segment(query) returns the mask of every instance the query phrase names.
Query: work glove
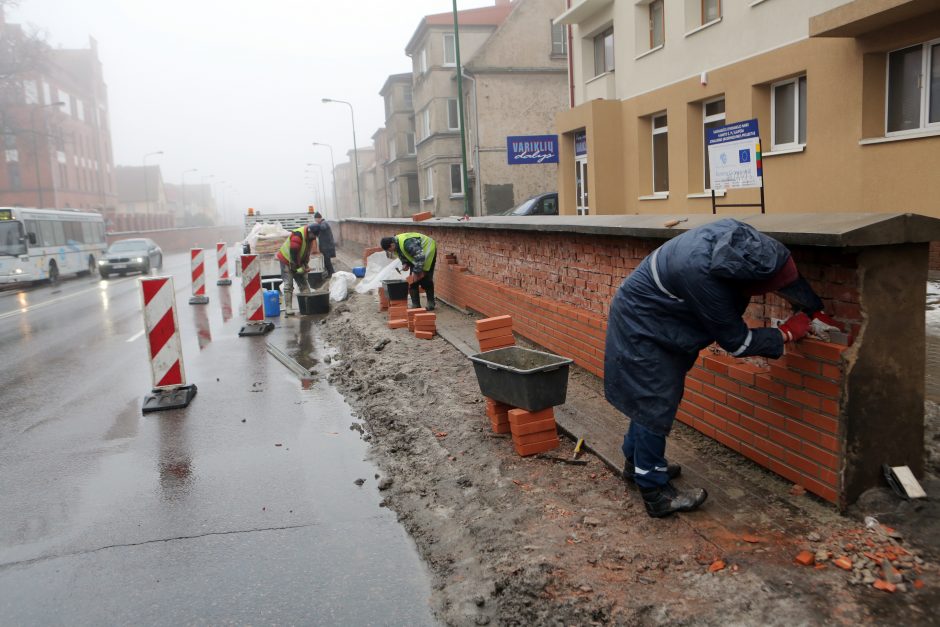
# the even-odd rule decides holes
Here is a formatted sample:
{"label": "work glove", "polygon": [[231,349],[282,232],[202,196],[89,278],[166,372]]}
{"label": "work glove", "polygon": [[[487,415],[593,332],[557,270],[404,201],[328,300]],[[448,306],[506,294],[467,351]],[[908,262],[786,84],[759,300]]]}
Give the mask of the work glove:
{"label": "work glove", "polygon": [[778,327],[784,336],[784,342],[794,342],[799,340],[807,335],[811,322],[810,318],[804,312],[800,312],[790,317]]}
{"label": "work glove", "polygon": [[823,312],[819,311],[811,314],[811,319],[832,328],[840,331],[844,331],[844,327],[842,324]]}

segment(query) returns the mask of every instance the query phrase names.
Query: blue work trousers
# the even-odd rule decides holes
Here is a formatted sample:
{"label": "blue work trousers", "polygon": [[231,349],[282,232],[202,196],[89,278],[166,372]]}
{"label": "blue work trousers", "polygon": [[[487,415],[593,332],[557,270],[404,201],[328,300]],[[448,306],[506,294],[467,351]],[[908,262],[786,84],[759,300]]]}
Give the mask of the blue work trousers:
{"label": "blue work trousers", "polygon": [[659,435],[641,425],[636,420],[631,420],[629,429],[625,435],[622,450],[627,462],[634,465],[634,481],[640,488],[656,488],[664,486],[669,480],[667,472],[667,462],[664,456],[667,436]]}

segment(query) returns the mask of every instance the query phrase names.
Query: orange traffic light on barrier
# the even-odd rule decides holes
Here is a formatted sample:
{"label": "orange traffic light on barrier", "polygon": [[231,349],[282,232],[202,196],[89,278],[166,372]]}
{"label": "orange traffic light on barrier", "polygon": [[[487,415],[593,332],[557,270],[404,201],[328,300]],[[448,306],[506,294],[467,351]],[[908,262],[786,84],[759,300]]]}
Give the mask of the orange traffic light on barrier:
{"label": "orange traffic light on barrier", "polygon": [[252,208],[248,208],[247,213],[248,216],[253,216],[254,214],[254,209]]}

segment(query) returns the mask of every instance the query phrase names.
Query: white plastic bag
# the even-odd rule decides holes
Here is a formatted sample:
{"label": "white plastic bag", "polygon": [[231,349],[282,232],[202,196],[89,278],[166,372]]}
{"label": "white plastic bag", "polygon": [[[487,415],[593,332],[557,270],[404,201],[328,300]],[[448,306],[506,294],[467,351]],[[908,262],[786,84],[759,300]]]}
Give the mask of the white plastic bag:
{"label": "white plastic bag", "polygon": [[243,242],[249,244],[250,250],[254,253],[256,249],[259,238],[268,239],[276,239],[282,242],[290,233],[278,222],[268,223],[262,222],[258,222],[253,225],[251,230]]}
{"label": "white plastic bag", "polygon": [[386,279],[395,278],[400,278],[398,273],[402,267],[399,259],[389,260],[385,258],[386,264],[380,267],[382,260],[377,257],[385,257],[384,252],[376,252],[367,259],[367,268],[366,275],[354,289],[359,293],[365,293],[382,287],[382,281]]}
{"label": "white plastic bag", "polygon": [[356,283],[357,278],[352,273],[343,271],[338,271],[333,274],[330,279],[330,285],[329,290],[330,296],[330,300],[334,302],[339,302],[347,298],[349,287]]}

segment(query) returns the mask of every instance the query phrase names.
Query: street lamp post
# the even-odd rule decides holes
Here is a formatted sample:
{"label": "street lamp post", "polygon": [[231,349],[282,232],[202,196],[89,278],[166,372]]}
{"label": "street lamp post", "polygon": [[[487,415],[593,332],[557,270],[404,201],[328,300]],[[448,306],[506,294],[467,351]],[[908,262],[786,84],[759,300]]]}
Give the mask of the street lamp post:
{"label": "street lamp post", "polygon": [[198,169],[194,168],[181,172],[181,196],[182,212],[185,219],[186,213],[186,201],[185,178],[186,174],[199,171]]}
{"label": "street lamp post", "polygon": [[353,142],[353,146],[355,166],[356,190],[357,194],[358,214],[360,218],[363,214],[360,186],[360,176],[357,145],[356,142],[354,113],[353,107],[350,103],[346,101],[327,98],[323,98],[322,103],[339,103],[347,105],[350,109],[352,125]]}
{"label": "street lamp post", "polygon": [[44,203],[43,200],[43,194],[42,183],[40,179],[39,157],[38,146],[38,131],[36,130],[35,113],[50,107],[62,107],[65,103],[61,101],[57,101],[46,105],[40,105],[31,110],[30,117],[31,128],[33,132],[33,145],[35,172],[36,182],[38,194],[38,208],[42,208]]}
{"label": "street lamp post", "polygon": [[[146,168],[146,162],[149,157],[154,156],[163,155],[164,151],[155,151],[144,155],[142,159],[144,183],[145,189],[145,197],[147,221],[150,222],[151,217],[149,193],[149,177]],[[148,224],[149,229],[152,225]]]}
{"label": "street lamp post", "polygon": [[336,192],[335,169],[335,164],[332,146],[328,144],[317,142],[312,142],[312,145],[327,147],[330,153],[332,170],[331,172],[333,205],[334,213],[334,218],[339,218],[338,214]]}

